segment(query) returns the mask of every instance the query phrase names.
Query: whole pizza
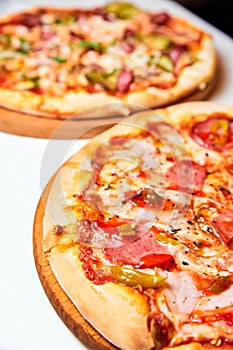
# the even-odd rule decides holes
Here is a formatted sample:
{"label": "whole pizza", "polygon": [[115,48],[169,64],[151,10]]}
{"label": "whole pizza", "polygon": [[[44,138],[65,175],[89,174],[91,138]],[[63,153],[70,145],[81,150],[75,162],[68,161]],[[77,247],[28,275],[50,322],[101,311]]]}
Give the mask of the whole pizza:
{"label": "whole pizza", "polygon": [[123,350],[175,350],[232,349],[233,345],[233,148],[233,106],[207,101],[182,103],[152,111],[145,111],[137,113],[92,139],[82,149],[63,164],[51,182],[43,222],[43,251],[59,284],[86,320],[108,341]]}
{"label": "whole pizza", "polygon": [[0,105],[13,110],[44,116],[66,118],[89,107],[106,103],[118,103],[122,102],[150,107],[160,107],[179,101],[199,92],[206,93],[214,80],[217,62],[216,51],[211,35],[185,19],[163,11],[152,12],[138,7],[131,3],[119,2],[112,2],[92,9],[45,7],[30,8],[19,13],[12,13],[0,19]]}

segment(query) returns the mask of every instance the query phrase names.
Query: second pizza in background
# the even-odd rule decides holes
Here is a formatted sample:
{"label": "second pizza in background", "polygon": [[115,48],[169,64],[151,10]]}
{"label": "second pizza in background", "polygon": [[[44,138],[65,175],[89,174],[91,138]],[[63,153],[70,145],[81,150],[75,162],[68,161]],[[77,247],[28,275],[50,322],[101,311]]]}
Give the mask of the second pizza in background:
{"label": "second pizza in background", "polygon": [[216,50],[211,34],[197,27],[186,18],[181,18],[162,10],[153,12],[137,7],[132,3],[112,2],[92,9],[46,7],[30,8],[21,12],[9,14],[0,20],[0,105],[9,109],[34,115],[65,119],[92,106],[108,103],[117,103],[121,102],[140,105],[151,108],[164,106],[183,100],[200,92],[199,98],[205,98],[216,76],[217,59]]}

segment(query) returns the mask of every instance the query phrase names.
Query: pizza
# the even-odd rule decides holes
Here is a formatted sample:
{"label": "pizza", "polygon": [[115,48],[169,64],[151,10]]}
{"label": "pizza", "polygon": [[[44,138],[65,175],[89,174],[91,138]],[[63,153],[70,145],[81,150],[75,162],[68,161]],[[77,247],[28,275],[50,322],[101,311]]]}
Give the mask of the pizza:
{"label": "pizza", "polygon": [[51,182],[43,221],[43,251],[59,285],[84,318],[108,341],[123,350],[177,350],[232,349],[233,343],[233,182],[233,106],[209,101],[198,101],[181,103],[151,111],[140,111],[92,139],[61,166]]}
{"label": "pizza", "polygon": [[79,8],[35,7],[3,16],[0,21],[0,105],[9,109],[36,115],[63,119],[94,106],[121,102],[149,107],[161,107],[198,94],[204,97],[213,85],[217,66],[216,49],[211,35],[193,24],[188,20],[163,11],[152,12],[135,6],[131,3],[111,2],[101,6],[84,9]]}

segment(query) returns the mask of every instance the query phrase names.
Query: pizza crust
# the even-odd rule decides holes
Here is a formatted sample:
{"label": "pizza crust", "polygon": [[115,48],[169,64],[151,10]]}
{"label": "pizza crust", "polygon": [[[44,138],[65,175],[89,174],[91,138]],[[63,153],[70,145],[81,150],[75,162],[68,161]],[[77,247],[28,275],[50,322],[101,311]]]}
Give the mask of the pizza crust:
{"label": "pizza crust", "polygon": [[[176,84],[172,87],[167,89],[161,89],[152,87],[139,91],[125,93],[122,97],[118,97],[107,93],[108,92],[89,93],[83,89],[68,92],[62,96],[54,96],[39,94],[29,91],[17,91],[0,87],[0,106],[17,111],[38,116],[54,118],[66,119],[95,106],[100,106],[105,104],[124,103],[135,105],[140,105],[146,108],[157,108],[166,106],[177,103],[193,96],[196,100],[196,94],[198,94],[198,98],[203,99],[208,95],[210,87],[215,79],[218,65],[218,59],[216,49],[212,38],[210,34],[204,32],[201,44],[201,48],[197,56],[197,62],[192,65],[182,69]],[[15,16],[25,11],[22,11],[17,13],[6,15],[0,19],[0,24],[9,21]],[[35,7],[26,11],[29,13],[35,13],[40,9],[46,7]],[[134,110],[134,106],[132,106],[132,111]],[[51,7],[46,8],[51,10]]]}
{"label": "pizza crust", "polygon": [[[160,116],[173,124],[189,120],[192,115],[210,114],[214,112],[225,112],[233,116],[233,106],[207,101],[182,103],[163,109],[138,113],[124,120],[123,124],[118,124],[94,138],[64,164],[61,169],[62,171],[52,182],[47,203],[43,229],[44,243],[44,251],[48,253],[48,260],[55,275],[60,285],[83,316],[100,334],[116,346],[123,350],[148,350],[153,348],[153,335],[148,330],[147,321],[149,309],[149,305],[146,299],[134,289],[111,282],[101,285],[96,285],[86,278],[81,263],[78,258],[78,247],[64,252],[60,250],[49,239],[51,227],[57,223],[62,225],[66,224],[67,218],[61,207],[73,193],[79,193],[76,174],[83,159],[97,146],[113,136],[119,135],[123,137],[131,132],[135,132],[144,127],[149,120],[153,121]],[[162,350],[193,350],[216,349],[214,345],[202,345],[197,342],[174,347],[167,347]],[[225,350],[230,350],[232,346],[223,345],[218,349]]]}
{"label": "pizza crust", "polygon": [[53,250],[49,255],[49,261],[52,268],[56,273],[56,277],[75,305],[86,320],[101,334],[108,340],[116,346],[122,349],[127,349],[144,350],[153,348],[153,341],[150,333],[147,328],[147,317],[149,310],[149,306],[144,298],[137,292],[129,288],[112,283],[108,283],[100,286],[92,284],[83,274],[82,265],[71,253],[63,253]]}

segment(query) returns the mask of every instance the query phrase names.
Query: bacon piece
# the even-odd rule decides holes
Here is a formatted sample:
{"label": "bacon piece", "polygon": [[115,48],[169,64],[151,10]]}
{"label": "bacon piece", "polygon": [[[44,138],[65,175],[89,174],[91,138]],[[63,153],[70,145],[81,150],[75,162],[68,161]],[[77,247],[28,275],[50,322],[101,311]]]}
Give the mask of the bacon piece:
{"label": "bacon piece", "polygon": [[213,225],[223,242],[231,249],[233,249],[233,210],[226,210],[213,220]]}
{"label": "bacon piece", "polygon": [[112,248],[105,248],[104,252],[107,259],[115,263],[130,264],[135,266],[139,265],[141,260],[145,255],[154,254],[169,254],[168,250],[163,246],[156,241],[155,237],[153,232],[149,232],[144,235],[135,241],[120,247]]}
{"label": "bacon piece", "polygon": [[117,84],[117,91],[123,93],[127,92],[129,90],[130,86],[134,79],[133,72],[130,70],[122,70],[119,75],[118,77]]}
{"label": "bacon piece", "polygon": [[178,161],[168,169],[165,175],[165,179],[167,183],[168,189],[179,190],[177,189],[183,190],[188,190],[191,186],[193,191],[201,191],[206,177],[206,171],[204,167],[198,164],[193,161],[192,162],[183,160],[185,161]]}

